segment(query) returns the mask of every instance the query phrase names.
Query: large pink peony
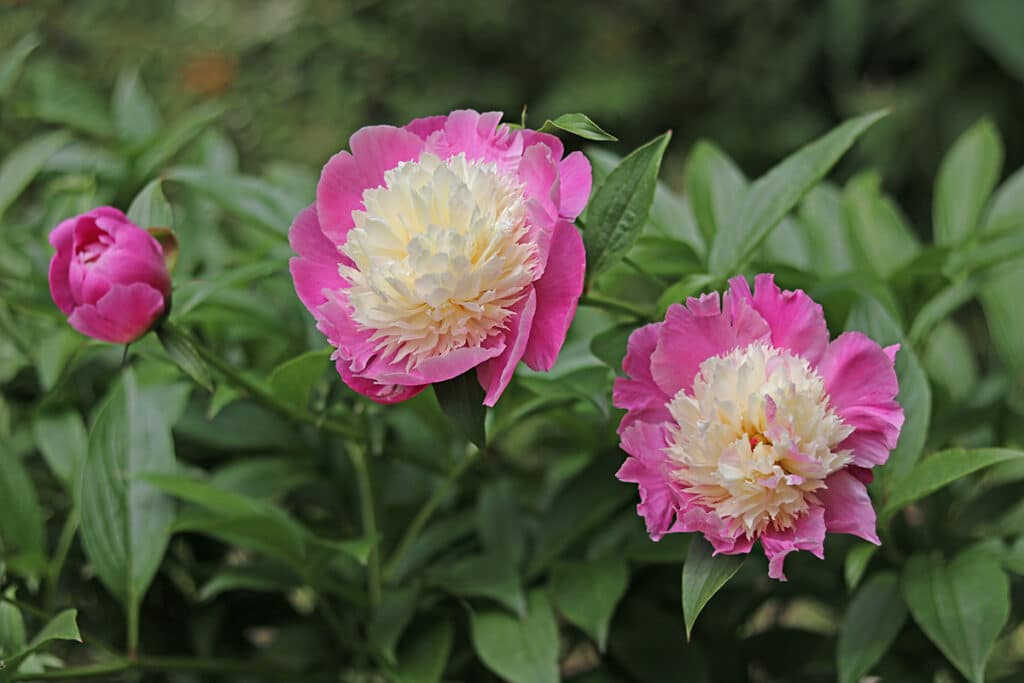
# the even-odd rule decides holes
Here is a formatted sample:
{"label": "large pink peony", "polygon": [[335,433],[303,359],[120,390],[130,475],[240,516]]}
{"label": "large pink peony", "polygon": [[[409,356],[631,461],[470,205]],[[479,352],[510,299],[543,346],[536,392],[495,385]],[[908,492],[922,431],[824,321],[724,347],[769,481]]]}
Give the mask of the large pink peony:
{"label": "large pink peony", "polygon": [[648,325],[632,333],[623,366],[628,377],[615,381],[614,405],[628,410],[619,428],[622,448],[630,455],[617,474],[619,480],[638,483],[641,501],[637,507],[653,540],[672,532],[701,532],[721,554],[747,554],[758,539],[769,561],[769,576],[784,580],[783,559],[794,550],[808,550],[821,559],[826,531],[853,534],[878,545],[875,513],[865,487],[872,479],[871,468],[884,463],[897,442],[905,415],[895,398],[899,387],[893,365],[898,346],[883,348],[861,333],[847,332],[831,342],[821,307],[801,291],[780,291],[770,273],[757,276],[753,294],[745,278],[736,277],[720,303],[717,292],[670,307],[663,322]]}
{"label": "large pink peony", "polygon": [[52,297],[73,328],[90,337],[113,343],[129,343],[146,333],[166,310],[171,290],[171,281],[161,244],[147,231],[135,225],[119,210],[111,207],[101,207],[62,222],[51,233],[49,239],[56,251],[49,266],[49,283]]}
{"label": "large pink peony", "polygon": [[314,204],[298,214],[290,230],[290,243],[299,256],[290,261],[296,292],[334,348],[337,371],[351,388],[383,404],[407,400],[432,383],[447,380],[474,369],[486,393],[484,404],[493,405],[507,386],[520,359],[535,370],[549,370],[556,360],[582,291],[585,261],[581,236],[572,223],[585,206],[591,187],[591,168],[578,151],[563,158],[563,147],[556,137],[500,124],[501,114],[459,110],[447,115],[414,120],[405,127],[374,126],[361,129],[350,138],[351,152],[341,151],[324,165]]}

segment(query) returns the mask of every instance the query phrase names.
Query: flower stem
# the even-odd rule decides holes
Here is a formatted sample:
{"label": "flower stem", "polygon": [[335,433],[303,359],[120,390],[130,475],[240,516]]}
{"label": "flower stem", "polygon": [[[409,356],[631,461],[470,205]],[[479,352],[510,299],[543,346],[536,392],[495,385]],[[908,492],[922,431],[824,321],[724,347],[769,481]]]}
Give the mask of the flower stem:
{"label": "flower stem", "polygon": [[406,530],[384,569],[384,579],[390,578],[394,573],[399,562],[403,556],[433,515],[436,510],[462,475],[475,460],[475,456],[479,451],[474,448],[464,459],[452,468],[445,480],[435,491],[419,510]]}
{"label": "flower stem", "polygon": [[[351,444],[350,451],[353,466],[356,471],[356,478],[360,496],[361,514],[364,536],[376,540],[378,536],[376,514],[373,491],[371,463],[364,448],[358,444]],[[368,595],[371,608],[375,607],[379,601],[381,593],[381,574],[379,544],[375,544],[368,559]]]}
{"label": "flower stem", "polygon": [[646,310],[627,302],[607,297],[597,293],[592,292],[581,297],[579,301],[579,305],[601,308],[612,312],[628,314],[640,320],[649,320],[653,319],[650,311]]}
{"label": "flower stem", "polygon": [[335,421],[323,416],[316,415],[303,408],[280,401],[269,390],[247,377],[197,340],[186,330],[168,321],[163,324],[189,340],[202,360],[222,374],[231,384],[247,393],[255,400],[267,407],[293,420],[308,423],[326,431],[351,439],[358,439],[362,436],[359,429],[354,426]]}

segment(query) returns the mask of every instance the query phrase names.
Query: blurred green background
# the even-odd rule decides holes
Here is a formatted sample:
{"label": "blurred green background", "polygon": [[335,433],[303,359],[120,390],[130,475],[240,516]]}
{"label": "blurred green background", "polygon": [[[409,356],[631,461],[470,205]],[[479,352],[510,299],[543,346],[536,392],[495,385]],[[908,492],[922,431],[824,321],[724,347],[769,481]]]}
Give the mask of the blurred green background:
{"label": "blurred green background", "polygon": [[[110,113],[84,86],[107,93],[122,67],[136,66],[169,119],[204,99],[223,99],[230,109],[223,122],[240,151],[243,169],[280,159],[320,166],[362,124],[396,122],[464,106],[503,110],[513,120],[527,104],[531,125],[566,111],[584,111],[621,138],[624,151],[670,127],[676,133],[664,173],[671,184],[680,185],[681,157],[696,138],[712,138],[752,175],[851,114],[887,105],[895,114],[847,162],[847,168],[882,167],[886,184],[920,226],[930,211],[930,183],[942,153],[959,133],[982,114],[992,117],[1005,137],[1008,169],[1024,163],[1024,3],[1019,0],[716,0],[671,3],[664,0],[589,0],[584,4],[532,0],[472,2],[452,0],[163,0],[151,3],[126,0],[0,0],[0,45],[9,45],[33,29],[44,47],[33,60],[26,80],[38,99],[14,115],[30,128],[33,119],[46,118],[48,98],[78,98],[100,134]],[[1,135],[19,136],[18,126],[8,126]]]}

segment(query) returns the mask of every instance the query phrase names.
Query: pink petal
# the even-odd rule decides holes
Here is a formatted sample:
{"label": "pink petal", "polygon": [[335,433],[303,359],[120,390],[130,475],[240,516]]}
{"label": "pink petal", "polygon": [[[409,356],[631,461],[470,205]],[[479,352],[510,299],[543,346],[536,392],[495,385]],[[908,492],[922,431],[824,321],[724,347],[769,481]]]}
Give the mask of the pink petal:
{"label": "pink petal", "polygon": [[384,174],[402,162],[418,159],[424,148],[424,141],[414,133],[401,128],[381,125],[365,127],[356,132],[350,139],[351,154],[343,151],[333,156],[324,167],[317,188],[316,206],[323,233],[337,245],[344,244],[346,234],[353,224],[351,213],[363,207],[362,196],[366,189],[378,187],[384,183]]}
{"label": "pink petal", "polygon": [[93,338],[112,343],[130,343],[146,333],[163,312],[165,307],[164,295],[146,284],[138,283],[129,285],[115,285],[94,305],[77,306],[68,318],[69,324],[78,331]]}
{"label": "pink petal", "polygon": [[323,290],[332,290],[341,289],[345,284],[338,271],[338,265],[341,257],[336,247],[321,232],[315,206],[310,206],[297,215],[289,231],[289,241],[292,247],[301,257],[290,259],[290,269],[297,295],[304,305],[315,315],[317,308],[327,300]]}
{"label": "pink petal", "polygon": [[803,291],[782,291],[774,282],[774,274],[761,274],[756,276],[753,296],[746,281],[741,275],[730,280],[733,297],[747,300],[767,323],[771,331],[771,342],[774,347],[786,349],[807,359],[812,366],[816,366],[824,354],[829,342],[829,335],[822,308]]}
{"label": "pink petal", "polygon": [[523,152],[523,139],[519,132],[512,132],[507,125],[499,125],[502,117],[501,112],[489,112],[481,114],[472,110],[458,110],[450,113],[443,129],[430,135],[427,141],[428,150],[444,159],[463,153],[467,160],[480,160],[490,163],[495,163],[502,172],[510,172],[516,169]]}
{"label": "pink petal", "polygon": [[405,386],[381,383],[355,374],[351,371],[346,360],[339,358],[336,362],[336,369],[346,385],[358,393],[364,395],[381,404],[392,404],[408,400],[422,391],[426,385],[416,386]]}
{"label": "pink petal", "polygon": [[898,382],[891,355],[868,337],[858,332],[848,332],[841,335],[829,345],[818,368],[825,381],[825,387],[836,414],[856,430],[839,447],[853,449],[855,465],[870,467],[886,462],[891,449],[895,449],[904,418],[902,407],[894,400],[898,390]]}
{"label": "pink petal", "polygon": [[555,135],[544,133],[531,129],[523,129],[518,132],[522,137],[525,149],[537,144],[541,144],[547,146],[551,151],[552,157],[556,159],[561,159],[564,153],[564,147],[560,139]]}
{"label": "pink petal", "polygon": [[403,363],[396,363],[378,356],[368,365],[364,374],[382,383],[415,386],[445,381],[463,374],[492,359],[498,360],[507,349],[503,343],[490,347],[466,347],[454,350],[442,356],[431,358],[421,362],[411,369],[407,370]]}
{"label": "pink petal", "polygon": [[583,210],[589,198],[592,187],[592,172],[590,163],[582,153],[577,151],[570,154],[561,161],[559,166],[560,184],[560,198],[559,203],[561,216],[573,221]]}
{"label": "pink petal", "polygon": [[761,535],[760,540],[765,553],[769,561],[769,576],[774,579],[786,580],[783,570],[784,560],[789,553],[800,550],[807,550],[820,559],[824,558],[823,544],[826,531],[823,507],[813,507],[806,511],[796,522],[793,528],[782,531],[778,531],[771,528]]}
{"label": "pink petal", "polygon": [[672,531],[699,532],[712,544],[714,550],[713,555],[723,554],[727,555],[744,554],[749,553],[755,540],[747,537],[741,530],[740,525],[732,524],[718,516],[715,512],[694,504],[685,507]]}
{"label": "pink petal", "polygon": [[413,133],[425,141],[433,133],[444,128],[448,117],[445,115],[438,115],[427,117],[414,119],[403,128]]}
{"label": "pink petal", "polygon": [[726,299],[726,312],[719,309],[717,292],[701,296],[698,300],[690,299],[685,307],[674,303],[667,311],[665,321],[659,332],[659,339],[652,357],[651,369],[654,380],[666,395],[674,396],[681,390],[692,391],[694,379],[702,363],[708,358],[726,353],[738,347],[744,347],[756,341],[768,341],[770,331],[767,324],[754,309],[742,300]]}
{"label": "pink petal", "polygon": [[855,535],[877,545],[881,545],[876,530],[876,514],[864,483],[851,473],[841,470],[830,475],[825,481],[826,489],[815,492],[824,505],[824,522],[829,532]]}
{"label": "pink petal", "polygon": [[73,218],[62,222],[50,233],[49,240],[56,251],[50,262],[48,276],[51,295],[58,308],[66,315],[71,313],[75,304],[69,282],[69,271],[73,246],[73,237],[74,225],[78,218]]}
{"label": "pink petal", "polygon": [[292,258],[289,262],[289,266],[297,296],[307,308],[314,313],[326,300],[325,290],[336,289],[342,286],[343,282],[338,272],[337,267],[302,258]]}
{"label": "pink petal", "polygon": [[613,393],[613,403],[615,407],[628,410],[617,429],[621,435],[635,420],[658,423],[671,418],[666,406],[670,399],[655,382],[651,372],[651,357],[655,349],[662,323],[652,323],[637,329],[631,333],[627,343],[627,351],[623,363],[623,369],[627,377],[616,377]]}
{"label": "pink petal", "polygon": [[502,354],[478,367],[478,378],[486,393],[484,405],[493,407],[511,380],[516,367],[526,350],[537,307],[537,292],[531,288],[530,293],[512,307],[513,315],[509,322],[511,328],[505,335],[505,348]]}
{"label": "pink petal", "polygon": [[296,216],[289,230],[288,238],[291,248],[302,258],[319,263],[333,265],[336,269],[341,256],[337,246],[325,237],[321,230],[315,203],[299,212]]}
{"label": "pink petal", "polygon": [[533,284],[536,295],[536,311],[523,359],[530,368],[540,371],[547,371],[552,368],[563,345],[583,288],[585,265],[585,254],[581,236],[572,223],[564,222],[557,223],[552,240],[548,261],[549,266],[542,277]]}
{"label": "pink petal", "polygon": [[637,508],[638,514],[644,519],[648,533],[655,542],[671,531],[676,519],[677,513],[683,504],[683,496],[669,475],[667,458],[664,451],[667,444],[665,429],[660,425],[638,422],[621,433],[621,446],[629,455],[615,476],[622,482],[637,483],[641,501]]}

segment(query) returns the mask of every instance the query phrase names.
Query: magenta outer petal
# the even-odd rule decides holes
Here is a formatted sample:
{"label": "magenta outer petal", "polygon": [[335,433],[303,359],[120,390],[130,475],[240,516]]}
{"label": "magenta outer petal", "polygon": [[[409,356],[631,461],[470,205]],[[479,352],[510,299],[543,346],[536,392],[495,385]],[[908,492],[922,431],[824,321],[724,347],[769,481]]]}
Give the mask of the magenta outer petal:
{"label": "magenta outer petal", "polygon": [[674,396],[681,390],[692,392],[694,380],[701,364],[708,358],[726,353],[738,347],[744,347],[756,341],[769,341],[770,330],[764,319],[742,299],[738,300],[727,295],[724,304],[725,310],[719,309],[717,292],[689,300],[685,307],[679,304],[670,305],[660,331],[658,344],[652,356],[651,369],[654,380],[666,395]]}
{"label": "magenta outer petal", "polygon": [[448,115],[437,115],[433,116],[414,119],[403,128],[413,133],[424,140],[437,131],[444,128],[448,118]]}
{"label": "magenta outer petal", "polygon": [[127,285],[115,285],[94,305],[77,306],[68,319],[69,324],[78,331],[90,337],[112,343],[130,343],[145,334],[163,312],[165,307],[164,297],[162,293],[143,283]]}
{"label": "magenta outer petal", "polygon": [[360,129],[350,139],[351,154],[343,151],[333,156],[324,167],[317,187],[316,204],[322,232],[337,245],[343,245],[348,231],[353,225],[352,212],[363,208],[362,195],[366,189],[378,187],[384,183],[384,174],[402,162],[418,159],[424,148],[424,141],[412,132],[391,126],[371,126]]}
{"label": "magenta outer petal", "polygon": [[621,434],[621,446],[629,455],[615,476],[622,482],[637,483],[641,501],[637,508],[638,514],[644,519],[648,533],[655,542],[672,530],[678,512],[685,502],[683,496],[669,476],[667,459],[665,453],[666,433],[663,425],[637,422]]}
{"label": "magenta outer petal", "polygon": [[512,307],[513,315],[509,322],[511,328],[505,335],[505,348],[502,354],[478,367],[478,379],[486,392],[484,406],[493,407],[510,382],[516,367],[526,350],[535,316],[537,305],[537,293],[532,287],[528,294]]}
{"label": "magenta outer petal", "polygon": [[891,353],[860,332],[848,332],[841,335],[829,345],[818,369],[825,381],[825,387],[836,414],[855,430],[839,447],[853,450],[855,465],[869,468],[883,463],[888,459],[889,453],[897,444],[904,417],[903,408],[894,400],[899,388]]}
{"label": "magenta outer petal", "polygon": [[767,323],[771,331],[771,342],[773,347],[785,349],[808,360],[813,368],[819,363],[829,343],[829,335],[822,307],[814,301],[803,291],[782,291],[774,282],[774,274],[761,274],[755,277],[755,292],[751,295],[749,286],[743,277],[737,277],[730,280],[732,295],[736,300],[745,299]]}
{"label": "magenta outer petal", "polygon": [[511,131],[507,125],[499,125],[502,117],[501,112],[488,112],[481,114],[471,110],[458,110],[450,113],[445,122],[444,129],[431,134],[427,140],[427,149],[443,159],[464,153],[467,160],[482,160],[489,163],[495,163],[502,172],[513,172],[517,167],[524,148],[522,136]]}
{"label": "magenta outer petal", "polygon": [[627,352],[623,362],[623,369],[627,377],[616,377],[613,393],[613,402],[616,407],[628,410],[617,429],[620,435],[634,422],[638,420],[654,423],[666,421],[672,418],[666,406],[671,397],[665,394],[656,383],[651,373],[651,358],[657,343],[660,329],[663,323],[652,323],[634,330],[630,335],[627,345]]}
{"label": "magenta outer petal", "polygon": [[376,402],[387,405],[405,401],[420,393],[426,386],[405,386],[381,383],[352,373],[345,359],[339,358],[336,362],[336,368],[344,383],[358,393],[368,397]]}
{"label": "magenta outer petal", "polygon": [[530,368],[540,371],[547,371],[552,368],[563,345],[583,288],[585,267],[585,251],[580,233],[571,222],[561,222],[556,225],[548,261],[549,266],[542,277],[533,284],[536,294],[536,311],[523,359]]}
{"label": "magenta outer petal", "polygon": [[415,386],[445,381],[463,374],[492,359],[500,358],[506,350],[505,345],[500,343],[494,346],[467,347],[454,350],[443,356],[428,359],[421,362],[411,370],[406,370],[404,365],[377,357],[366,369],[366,376],[372,377],[381,382],[407,386]]}
{"label": "magenta outer petal", "polygon": [[810,509],[797,520],[794,527],[783,531],[768,530],[759,538],[769,562],[769,576],[774,579],[786,581],[783,568],[785,558],[789,553],[800,550],[807,550],[820,559],[824,558],[823,544],[826,531],[823,508],[815,507]]}
{"label": "magenta outer petal", "polygon": [[829,532],[855,535],[876,545],[881,545],[876,530],[876,514],[864,483],[851,473],[841,470],[829,476],[825,481],[826,489],[816,492],[824,506],[824,522]]}
{"label": "magenta outer petal", "polygon": [[75,302],[69,285],[69,271],[73,246],[73,231],[77,217],[62,222],[50,233],[49,240],[56,251],[50,262],[48,277],[51,295],[58,308],[66,315],[70,314],[74,308]]}
{"label": "magenta outer petal", "polygon": [[564,147],[561,141],[557,136],[530,129],[523,129],[519,131],[524,143],[524,148],[528,148],[539,143],[546,146],[551,150],[552,157],[556,159],[561,159],[564,153]]}
{"label": "magenta outer petal", "polygon": [[589,198],[592,187],[592,171],[590,163],[582,153],[577,151],[562,159],[559,166],[560,184],[560,210],[562,217],[573,221],[584,209]]}
{"label": "magenta outer petal", "polygon": [[712,511],[703,508],[697,505],[692,505],[684,509],[673,531],[699,532],[711,543],[714,549],[713,555],[725,554],[729,555],[749,553],[754,543],[754,539],[749,538],[735,525],[731,525]]}
{"label": "magenta outer petal", "polygon": [[316,316],[319,307],[326,302],[325,290],[335,290],[343,288],[345,284],[338,271],[340,256],[336,247],[321,233],[315,208],[311,206],[298,213],[289,232],[289,241],[292,247],[301,257],[290,259],[290,269],[297,295],[304,305]]}
{"label": "magenta outer petal", "polygon": [[296,216],[289,230],[288,238],[291,247],[302,258],[316,262],[330,265],[337,269],[340,255],[337,246],[328,239],[322,232],[315,203],[299,212]]}

